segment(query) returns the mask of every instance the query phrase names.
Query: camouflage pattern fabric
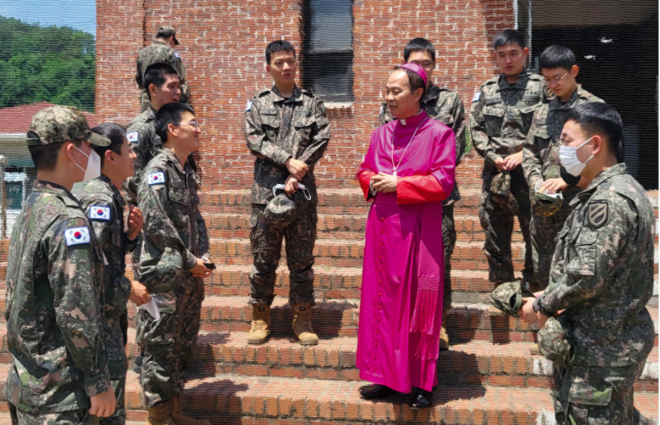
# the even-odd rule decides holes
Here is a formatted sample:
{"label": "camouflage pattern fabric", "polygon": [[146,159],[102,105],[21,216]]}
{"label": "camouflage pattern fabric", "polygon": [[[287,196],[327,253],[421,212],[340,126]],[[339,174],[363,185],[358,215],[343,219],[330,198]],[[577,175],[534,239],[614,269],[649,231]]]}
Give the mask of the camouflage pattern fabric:
{"label": "camouflage pattern fabric", "polygon": [[533,216],[546,217],[550,217],[560,212],[563,204],[563,197],[555,197],[541,192],[537,192],[534,187],[530,187],[530,199]]}
{"label": "camouflage pattern fabric", "polygon": [[142,308],[137,315],[137,326],[140,333],[138,343],[145,349],[140,379],[147,407],[152,407],[159,403],[181,395],[183,390],[183,373],[187,363],[191,360],[200,325],[201,305],[204,298],[204,286],[203,279],[193,277],[188,270],[196,264],[196,259],[208,255],[209,243],[206,226],[199,210],[198,188],[195,174],[187,160],[183,166],[170,149],[165,148],[149,163],[142,174],[138,192],[138,205],[144,213],[144,242],[140,256],[139,272],[140,280],[152,295],[160,311],[161,319],[157,322]]}
{"label": "camouflage pattern fabric", "polygon": [[498,284],[515,280],[512,258],[511,241],[514,223],[514,217],[518,218],[525,245],[524,268],[522,272],[525,282],[534,282],[534,273],[531,252],[531,240],[529,228],[531,216],[530,209],[529,189],[519,168],[511,172],[510,189],[505,196],[493,195],[490,191],[492,180],[491,175],[486,174],[483,181],[479,215],[480,222],[487,235],[484,248],[489,264],[489,280]]}
{"label": "camouflage pattern fabric", "polygon": [[8,404],[13,425],[99,425],[99,418],[88,413],[88,409],[83,409],[46,414],[32,414],[18,411],[12,404]]}
{"label": "camouflage pattern fabric", "polygon": [[113,387],[117,396],[117,404],[115,412],[111,417],[101,419],[101,424],[123,424],[127,418],[124,405],[125,379],[128,363],[125,348],[127,342],[125,338],[127,322],[127,304],[131,291],[131,283],[125,275],[125,256],[135,248],[137,240],[129,241],[124,226],[124,210],[126,203],[118,189],[104,174],[100,177],[85,183],[77,195],[83,210],[91,220],[94,232],[101,245],[108,264],[104,269],[103,282],[105,294],[105,330],[108,365]]}
{"label": "camouflage pattern fabric", "polygon": [[511,175],[509,171],[503,171],[499,173],[492,179],[490,189],[490,193],[496,195],[503,196],[507,196],[508,192],[510,192],[511,182]]}
{"label": "camouflage pattern fabric", "polygon": [[489,300],[492,305],[510,316],[518,317],[519,311],[523,304],[522,300],[523,297],[532,297],[534,296],[530,291],[526,289],[521,281],[514,281],[500,284],[491,294]]}
{"label": "camouflage pattern fabric", "polygon": [[[450,89],[438,87],[431,82],[424,97],[419,104],[423,110],[432,118],[450,127],[454,132],[456,144],[456,165],[457,167],[465,156],[466,144],[465,132],[466,122],[463,104],[458,94]],[[455,247],[456,235],[453,204],[461,199],[458,182],[455,185],[449,197],[443,201],[443,212],[442,223],[444,254],[444,290],[443,311],[451,310],[452,296],[451,273],[451,257]],[[382,125],[394,119],[391,115],[385,101],[381,107],[378,124]]]}
{"label": "camouflage pattern fabric", "polygon": [[[571,203],[572,212],[558,236],[551,270],[549,286],[537,302],[541,308],[551,313],[564,310],[562,314],[570,325],[569,339],[575,351],[575,357],[562,380],[561,390],[558,394],[557,408],[572,410],[574,420],[579,424],[585,410],[593,418],[611,418],[611,423],[632,423],[633,383],[638,376],[654,344],[655,335],[653,322],[646,306],[652,295],[654,274],[654,212],[644,190],[627,172],[625,164],[621,163],[606,170],[597,176],[587,189],[580,193]],[[615,375],[622,379],[611,379]]]}
{"label": "camouflage pattern fabric", "polygon": [[522,75],[514,85],[507,83],[505,76],[500,75],[487,80],[479,89],[472,101],[469,122],[469,129],[472,142],[476,150],[484,159],[482,195],[480,217],[482,227],[486,232],[486,241],[484,246],[489,262],[489,279],[493,282],[500,283],[514,280],[511,252],[511,236],[513,229],[513,218],[517,215],[526,245],[523,279],[533,283],[534,276],[531,258],[531,239],[529,234],[530,212],[529,189],[522,175],[521,166],[510,172],[511,178],[509,194],[497,195],[491,192],[492,181],[498,173],[494,163],[497,158],[502,158],[521,151],[532,121],[533,114],[546,99],[543,78],[536,74],[527,74],[524,70]]}
{"label": "camouflage pattern fabric", "polygon": [[28,134],[27,145],[44,145],[62,143],[69,141],[86,141],[94,145],[103,146],[110,146],[110,140],[91,131],[86,119],[82,112],[75,107],[63,106],[54,106],[39,111],[32,119]]}
{"label": "camouflage pattern fabric", "polygon": [[538,333],[538,344],[541,354],[549,360],[561,367],[566,368],[571,359],[571,346],[567,340],[566,336],[569,330],[568,326],[562,324],[563,319],[560,315],[558,318],[549,318],[544,326]]}
{"label": "camouflage pattern fabric", "polygon": [[[456,167],[460,164],[465,155],[466,145],[465,130],[466,124],[464,107],[459,95],[455,92],[446,88],[440,88],[431,82],[424,97],[420,103],[421,108],[432,118],[450,127],[454,132],[456,144]],[[443,206],[453,205],[457,201],[461,199],[458,184],[455,184],[451,194],[448,198],[443,201]],[[379,117],[379,124],[383,125],[393,120],[386,103],[384,102],[381,107],[381,111]],[[443,210],[443,216],[447,215]]]}
{"label": "camouflage pattern fabric", "polygon": [[[566,103],[556,97],[547,104],[542,105],[535,114],[530,131],[523,150],[523,168],[528,185],[532,188],[538,181],[561,177],[560,173],[559,150],[562,143],[560,138],[568,111],[575,107],[588,102],[602,102],[602,100],[588,92],[580,86]],[[551,216],[533,215],[531,222],[531,228],[534,270],[536,274],[535,279],[542,289],[547,287],[554,248],[556,235],[562,228],[566,219],[571,212],[570,203],[580,190],[574,186],[569,186],[562,194],[564,199],[561,209]]]}
{"label": "camouflage pattern fabric", "polygon": [[19,412],[32,415],[42,415],[89,408],[89,398],[111,389],[106,357],[104,324],[103,267],[105,259],[90,222],[77,201],[67,189],[53,183],[37,181],[31,194],[18,217],[12,235],[8,255],[6,304],[7,346],[12,358],[5,388],[6,398]]}
{"label": "camouflage pattern fabric", "polygon": [[162,149],[163,144],[160,138],[156,133],[154,122],[157,111],[151,105],[142,112],[127,125],[126,132],[132,147],[137,156],[133,164],[135,175],[125,181],[124,187],[128,194],[129,201],[136,204],[137,194],[137,187],[139,183],[141,173],[150,160],[154,158]]}
{"label": "camouflage pattern fabric", "polygon": [[274,298],[274,289],[277,271],[281,255],[282,240],[285,239],[287,262],[290,273],[290,289],[289,300],[291,305],[303,303],[315,304],[313,290],[314,272],[312,267],[314,263],[313,249],[315,244],[317,227],[317,209],[316,204],[312,204],[299,215],[294,222],[281,229],[268,225],[264,216],[265,205],[253,204],[251,219],[251,247],[254,259],[250,279],[251,285],[250,304],[271,304]]}
{"label": "camouflage pattern fabric", "polygon": [[282,229],[288,226],[308,207],[310,203],[304,196],[301,189],[290,198],[285,193],[281,193],[269,201],[264,211],[264,217],[268,226],[277,229]]}
{"label": "camouflage pattern fabric", "polygon": [[148,46],[142,48],[138,54],[137,61],[137,70],[135,78],[138,87],[141,91],[141,96],[140,101],[143,111],[149,106],[149,98],[146,91],[147,89],[143,84],[144,74],[149,66],[160,63],[170,65],[179,75],[181,86],[181,91],[180,102],[186,103],[190,104],[190,94],[186,79],[186,71],[181,58],[181,54],[165,43],[156,39]]}
{"label": "camouflage pattern fabric", "polygon": [[292,96],[288,99],[282,97],[276,87],[261,91],[249,101],[245,113],[245,134],[248,148],[257,157],[254,166],[254,183],[252,187],[252,204],[267,204],[273,197],[272,188],[278,184],[283,184],[289,175],[285,163],[287,159],[292,158],[305,162],[310,168],[301,182],[310,192],[313,204],[318,203],[314,167],[324,154],[330,138],[330,125],[323,102],[311,93],[300,89],[296,86]]}

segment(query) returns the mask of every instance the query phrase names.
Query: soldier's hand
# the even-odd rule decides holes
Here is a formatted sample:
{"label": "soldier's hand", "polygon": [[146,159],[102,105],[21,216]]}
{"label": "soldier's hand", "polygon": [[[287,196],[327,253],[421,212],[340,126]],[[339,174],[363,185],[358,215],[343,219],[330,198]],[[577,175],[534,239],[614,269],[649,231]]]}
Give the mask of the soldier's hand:
{"label": "soldier's hand", "polygon": [[558,192],[566,189],[569,185],[561,178],[552,178],[544,182],[539,189],[539,191],[549,194],[554,194]]}
{"label": "soldier's hand", "polygon": [[297,160],[290,157],[285,163],[287,169],[291,175],[298,179],[298,181],[302,180],[308,170],[307,164],[302,161]]}
{"label": "soldier's hand", "polygon": [[129,213],[127,225],[128,229],[127,235],[129,240],[133,240],[136,238],[143,226],[143,214],[139,208],[133,205],[129,204]]}
{"label": "soldier's hand", "polygon": [[211,269],[206,268],[204,259],[198,258],[194,267],[188,270],[193,274],[194,277],[204,278],[210,276],[210,275],[212,271]]}
{"label": "soldier's hand", "polygon": [[140,306],[150,301],[151,297],[146,288],[146,287],[137,281],[131,281],[132,286],[131,293],[128,299],[138,306]]}
{"label": "soldier's hand", "polygon": [[503,171],[506,169],[504,160],[500,157],[498,157],[494,162],[494,164],[498,171]]}
{"label": "soldier's hand", "polygon": [[114,390],[111,388],[103,393],[90,397],[90,402],[91,406],[89,410],[90,415],[100,417],[108,417],[114,413],[116,406],[116,399]]}
{"label": "soldier's hand", "polygon": [[286,194],[290,197],[297,192],[298,188],[298,184],[299,180],[295,177],[290,175],[285,182],[285,190]]}
{"label": "soldier's hand", "polygon": [[504,164],[504,168],[507,170],[513,170],[519,166],[522,162],[522,158],[523,152],[521,151],[519,152],[508,156],[503,160]]}
{"label": "soldier's hand", "polygon": [[538,321],[538,317],[536,313],[533,308],[533,304],[535,299],[531,297],[523,298],[523,304],[521,308],[518,313],[522,320],[528,323],[534,323]]}

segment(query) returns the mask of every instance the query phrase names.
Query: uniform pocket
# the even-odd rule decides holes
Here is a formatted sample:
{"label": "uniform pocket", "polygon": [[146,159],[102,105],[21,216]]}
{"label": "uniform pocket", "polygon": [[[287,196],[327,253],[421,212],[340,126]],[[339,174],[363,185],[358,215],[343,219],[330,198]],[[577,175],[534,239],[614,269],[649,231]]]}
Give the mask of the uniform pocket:
{"label": "uniform pocket", "polygon": [[308,117],[303,115],[294,115],[293,120],[293,124],[300,139],[299,146],[306,146],[310,144],[311,138],[311,134],[315,123],[315,119],[312,115]]}
{"label": "uniform pocket", "polygon": [[596,254],[596,242],[598,238],[598,232],[581,233],[577,237],[574,243],[574,255],[573,257],[566,267],[566,272],[570,274],[585,276],[592,276],[595,274]]}
{"label": "uniform pocket", "polygon": [[502,128],[503,122],[503,118],[506,112],[506,108],[503,103],[494,104],[485,106],[482,111],[484,118],[487,134],[494,136],[499,136]]}
{"label": "uniform pocket", "polygon": [[539,105],[537,104],[531,106],[525,107],[520,109],[520,112],[525,132],[529,131],[534,115]]}

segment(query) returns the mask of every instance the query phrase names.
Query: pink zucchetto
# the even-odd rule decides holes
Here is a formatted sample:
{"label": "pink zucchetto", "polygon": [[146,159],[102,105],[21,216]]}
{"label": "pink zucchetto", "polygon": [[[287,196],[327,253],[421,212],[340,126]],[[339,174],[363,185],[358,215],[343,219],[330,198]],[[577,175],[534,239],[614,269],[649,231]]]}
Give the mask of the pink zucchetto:
{"label": "pink zucchetto", "polygon": [[416,73],[417,74],[421,77],[425,84],[428,84],[427,80],[427,76],[425,70],[419,65],[413,62],[409,62],[411,63],[406,63],[400,66],[400,68],[403,68],[411,71]]}

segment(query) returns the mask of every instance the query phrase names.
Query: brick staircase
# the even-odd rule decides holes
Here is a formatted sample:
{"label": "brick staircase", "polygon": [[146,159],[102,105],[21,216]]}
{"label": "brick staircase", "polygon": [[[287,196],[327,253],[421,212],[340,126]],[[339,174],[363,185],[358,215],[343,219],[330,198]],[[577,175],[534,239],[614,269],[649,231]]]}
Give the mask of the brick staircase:
{"label": "brick staircase", "polygon": [[[453,308],[449,313],[447,324],[452,344],[451,350],[441,353],[438,363],[439,383],[433,408],[415,411],[408,408],[408,396],[398,396],[377,403],[359,399],[358,389],[367,383],[360,381],[355,359],[365,222],[368,207],[358,190],[320,191],[315,291],[318,300],[313,312],[314,328],[322,338],[319,346],[302,347],[292,339],[290,309],[288,305],[288,273],[284,265],[279,271],[272,313],[273,337],[263,346],[246,345],[252,310],[247,305],[251,259],[248,243],[250,200],[248,191],[206,192],[201,202],[211,238],[211,254],[218,268],[206,282],[207,295],[202,309],[202,329],[184,397],[189,412],[218,424],[367,424],[384,423],[503,424],[555,424],[550,392],[552,365],[543,358],[529,355],[529,344],[535,340],[535,329],[515,318],[489,316],[485,302],[493,286],[488,280],[486,257],[482,252],[483,234],[477,218],[479,195],[478,189],[462,190],[463,198],[455,209],[458,239],[453,258]],[[658,337],[643,375],[636,385],[636,405],[658,425]],[[7,352],[4,321],[7,240],[0,242],[0,277],[3,281],[0,291],[0,379],[6,375],[10,356]],[[137,375],[129,370],[126,395],[130,423],[143,422],[147,415],[141,400]],[[517,270],[521,270],[524,250],[520,233],[515,231],[513,251]],[[134,330],[129,328],[129,357],[135,357]],[[6,401],[0,404],[0,423],[8,422]],[[651,306],[653,318],[657,317],[657,288]],[[132,319],[136,310],[131,306],[129,313]]]}

